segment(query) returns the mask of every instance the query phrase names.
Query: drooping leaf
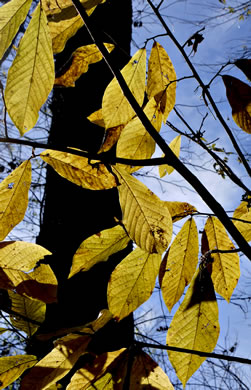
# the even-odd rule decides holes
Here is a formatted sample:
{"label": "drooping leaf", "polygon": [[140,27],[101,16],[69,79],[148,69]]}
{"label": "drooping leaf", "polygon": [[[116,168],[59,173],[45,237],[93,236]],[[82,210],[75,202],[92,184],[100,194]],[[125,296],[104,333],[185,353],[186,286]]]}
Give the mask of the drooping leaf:
{"label": "drooping leaf", "polygon": [[168,55],[165,50],[158,42],[154,42],[151,52],[148,64],[147,92],[148,98],[155,97],[156,102],[160,104],[160,108],[163,114],[163,121],[165,122],[169,114],[173,108],[175,103],[176,91],[176,74],[172,63]]}
{"label": "drooping leaf", "polygon": [[0,7],[0,43],[1,41],[0,50],[0,60],[8,48],[12,42],[12,41],[17,33],[20,26],[25,19],[31,4],[31,0],[13,0]]}
{"label": "drooping leaf", "polygon": [[[233,215],[233,217],[242,220],[242,221],[241,221],[233,220],[233,222],[237,228],[241,233],[243,236],[247,241],[251,241],[251,207],[249,207],[249,205],[248,201],[243,201],[236,209]],[[247,222],[241,222],[245,220]],[[249,196],[249,202],[250,200],[251,196],[250,198]]]}
{"label": "drooping leaf", "polygon": [[74,255],[70,275],[69,273],[69,278],[75,274],[81,271],[88,271],[91,267],[100,262],[106,261],[112,254],[120,251],[126,247],[130,240],[124,229],[119,225],[112,228],[104,230],[97,234],[95,234],[88,238],[84,241],[82,243]]}
{"label": "drooping leaf", "polygon": [[52,89],[54,80],[54,62],[52,50],[52,44],[50,35],[47,24],[47,19],[44,11],[39,3],[34,13],[27,29],[20,42],[17,54],[9,70],[5,92],[5,101],[8,112],[13,122],[22,135],[29,130],[36,124],[41,106],[43,105]]}
{"label": "drooping leaf", "polygon": [[226,88],[226,92],[228,100],[232,109],[232,115],[235,122],[241,129],[250,134],[251,132],[251,87],[247,84],[236,78],[225,74],[222,78],[224,82]]}
{"label": "drooping leaf", "polygon": [[171,217],[167,208],[165,207],[163,202],[142,183],[138,180],[119,167],[115,166],[113,170],[118,177],[121,184],[118,188],[119,194],[119,199],[123,217],[122,216],[122,221],[131,239],[142,249],[150,253],[163,253],[170,243],[172,235],[172,224]]}
{"label": "drooping leaf", "polygon": [[21,376],[24,371],[30,368],[36,364],[37,360],[36,356],[30,355],[15,355],[17,356],[1,357],[0,360],[0,390],[4,389],[13,382]]}
{"label": "drooping leaf", "polygon": [[175,238],[164,258],[161,267],[159,276],[162,294],[164,300],[170,312],[174,305],[180,298],[185,288],[190,282],[195,272],[198,261],[198,256],[199,248],[197,227],[192,217],[191,219],[187,220]]}
{"label": "drooping leaf", "polygon": [[[74,51],[71,57],[70,65],[60,76],[55,79],[55,85],[67,87],[75,87],[75,82],[82,74],[87,72],[89,65],[97,62],[103,59],[102,55],[95,44],[90,44],[92,45],[83,46]],[[113,51],[114,45],[112,44],[104,43],[106,47],[109,52]]]}
{"label": "drooping leaf", "polygon": [[28,205],[28,192],[30,187],[31,181],[31,164],[29,160],[25,161],[0,183],[0,240],[2,241],[17,224],[22,221],[23,218]]}
{"label": "drooping leaf", "polygon": [[85,351],[91,339],[90,335],[84,335],[70,334],[55,341],[55,348],[34,366],[23,379],[21,383],[21,390],[45,390],[65,376],[70,370],[79,358]]}
{"label": "drooping leaf", "polygon": [[74,155],[70,153],[56,151],[50,150],[46,150],[40,154],[40,157],[47,163],[52,166],[55,171],[63,177],[72,182],[78,185],[88,189],[97,190],[109,189],[117,186],[116,180],[113,174],[108,171],[104,164],[97,162],[89,163],[88,159],[84,157]]}
{"label": "drooping leaf", "polygon": [[[116,79],[113,79],[107,87],[104,93],[102,103],[102,112],[106,128],[110,128],[127,123],[136,114],[124,95]],[[121,72],[127,84],[138,103],[142,105],[144,98],[146,67],[146,49],[139,49],[134,55],[128,63],[122,70]]]}
{"label": "drooping leaf", "polygon": [[165,205],[168,209],[172,218],[172,221],[175,222],[189,215],[193,215],[197,210],[195,207],[186,202],[170,201],[165,201],[164,203]]}
{"label": "drooping leaf", "polygon": [[[238,253],[222,253],[212,253],[211,256],[214,260],[212,266],[212,280],[214,285],[215,291],[225,298],[228,302],[229,301],[233,291],[236,286],[240,276],[240,272],[239,257]],[[204,228],[208,243],[209,250],[220,250],[231,251],[235,248],[232,242],[228,236],[226,231],[222,223],[215,217],[209,217],[207,220]],[[202,253],[204,254],[204,250]]]}
{"label": "drooping leaf", "polygon": [[[117,147],[117,156],[119,157],[133,159],[144,159],[151,158],[155,150],[155,142],[148,132],[145,129],[138,117],[135,117],[125,126],[118,140]],[[144,110],[147,117],[148,117],[152,124],[159,133],[162,121],[162,115],[158,108],[158,107],[154,98],[152,98],[147,104]],[[136,167],[124,166],[124,169],[130,172],[133,172],[139,169],[141,167]]]}
{"label": "drooping leaf", "polygon": [[14,313],[21,314],[22,317],[11,315],[10,319],[13,325],[17,328],[27,333],[29,337],[33,335],[39,327],[39,325],[34,323],[34,321],[38,322],[38,323],[42,324],[45,318],[46,304],[40,301],[31,299],[20,295],[14,292],[10,291],[8,293],[11,300],[11,309],[16,312]]}
{"label": "drooping leaf", "polygon": [[[202,271],[198,270],[195,275],[189,287],[182,303],[175,314],[168,330],[166,343],[171,346],[176,347],[206,352],[212,352],[217,342],[219,334],[218,312],[218,308],[213,286],[209,273],[206,268]],[[168,351],[169,359],[175,370],[177,375],[184,387],[187,381],[200,366],[206,358],[191,354],[172,351]]]}
{"label": "drooping leaf", "polygon": [[113,314],[117,320],[121,320],[136,309],[150,297],[153,291],[161,260],[161,254],[151,254],[139,248],[137,248],[121,261],[121,262],[112,273],[108,285],[107,296],[109,309]]}
{"label": "drooping leaf", "polygon": [[[179,135],[172,140],[169,145],[170,148],[177,157],[179,157],[180,152],[181,140],[181,136]],[[170,175],[174,170],[174,168],[173,167],[166,164],[167,165],[160,165],[159,168],[159,172],[160,178],[164,177],[167,173],[168,174]],[[164,156],[163,154],[162,158]]]}

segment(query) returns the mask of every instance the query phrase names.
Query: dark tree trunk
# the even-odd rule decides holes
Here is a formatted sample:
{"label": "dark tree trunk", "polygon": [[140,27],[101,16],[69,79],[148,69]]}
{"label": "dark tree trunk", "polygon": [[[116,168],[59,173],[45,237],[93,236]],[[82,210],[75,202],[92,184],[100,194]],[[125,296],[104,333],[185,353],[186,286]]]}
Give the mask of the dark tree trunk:
{"label": "dark tree trunk", "polygon": [[[117,190],[93,191],[83,189],[62,178],[48,166],[47,175],[43,220],[37,242],[51,251],[53,255],[48,257],[48,261],[56,275],[59,283],[58,296],[58,303],[48,305],[46,322],[39,331],[48,332],[60,328],[84,324],[97,318],[100,310],[107,307],[106,294],[106,289],[110,274],[114,268],[129,251],[130,247],[111,258],[107,262],[99,264],[89,271],[75,276],[67,281],[73,255],[83,240],[93,234],[116,225],[113,217],[121,218]],[[52,120],[49,142],[75,147],[89,151],[98,151],[103,138],[103,129],[90,123],[86,118],[90,114],[101,107],[103,93],[112,76],[104,61],[90,66],[89,71],[78,80],[75,88],[55,88],[51,104]],[[114,60],[121,69],[129,59],[131,35],[131,0],[108,0],[103,4],[99,5],[91,17],[98,33],[102,36],[103,42],[111,42],[110,36],[116,44],[116,48],[112,54]],[[118,324],[114,323],[109,326],[113,336],[102,336],[99,346],[101,350],[119,348],[127,345],[131,342],[133,335],[133,319],[129,318]],[[65,50],[56,57],[56,67],[59,71],[77,47],[92,43],[84,26],[80,32],[67,43]]]}

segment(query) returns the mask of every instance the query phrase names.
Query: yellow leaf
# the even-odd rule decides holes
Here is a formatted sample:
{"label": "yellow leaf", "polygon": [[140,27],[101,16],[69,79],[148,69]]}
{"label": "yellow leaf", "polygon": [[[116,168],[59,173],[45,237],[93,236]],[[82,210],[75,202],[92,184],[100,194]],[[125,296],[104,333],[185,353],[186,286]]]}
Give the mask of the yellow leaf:
{"label": "yellow leaf", "polygon": [[185,288],[190,282],[196,269],[198,261],[198,254],[199,248],[197,227],[192,217],[191,219],[187,220],[177,235],[169,250],[165,256],[161,265],[159,277],[163,298],[170,312],[174,305],[181,297]]}
{"label": "yellow leaf", "polygon": [[53,167],[58,174],[70,181],[82,187],[87,189],[98,190],[109,189],[117,186],[116,180],[112,173],[110,173],[104,164],[97,162],[89,163],[88,159],[84,157],[77,156],[70,153],[56,151],[50,150],[46,150],[40,154],[40,157],[47,163]]}
{"label": "yellow leaf", "polygon": [[189,215],[191,215],[198,211],[197,210],[194,206],[193,206],[186,202],[170,201],[165,201],[164,203],[165,205],[168,209],[172,218],[172,221],[175,222]]}
{"label": "yellow leaf", "polygon": [[20,26],[25,19],[31,4],[31,0],[13,0],[0,7],[0,43],[1,41],[0,50],[0,58],[1,60],[5,52],[8,48],[12,42],[17,33]]}
{"label": "yellow leaf", "polygon": [[[64,9],[72,6],[72,1],[70,0],[42,0],[42,4],[43,8],[47,14],[53,15],[54,14],[59,13]],[[88,10],[103,2],[105,2],[105,0],[82,0],[80,1],[85,10]]]}
{"label": "yellow leaf", "polygon": [[[113,79],[107,87],[104,93],[102,103],[102,111],[106,129],[107,128],[115,127],[122,124],[125,124],[136,114],[124,95],[116,79]],[[146,63],[146,49],[141,49],[136,52],[127,65],[123,68],[121,72],[129,88],[140,106],[143,104],[145,87]]]}
{"label": "yellow leaf", "polygon": [[21,376],[24,371],[36,364],[37,360],[36,356],[30,355],[15,355],[17,356],[4,357],[0,358],[0,390],[4,389],[13,382]]}
{"label": "yellow leaf", "polygon": [[112,273],[108,285],[107,297],[109,310],[111,311],[117,320],[121,320],[135,310],[150,297],[153,291],[161,260],[161,254],[151,254],[146,252],[139,248],[137,248],[122,260]]}
{"label": "yellow leaf", "polygon": [[[55,79],[55,85],[67,87],[75,87],[75,82],[82,74],[87,72],[89,65],[97,62],[103,59],[102,55],[95,44],[90,44],[92,45],[83,46],[74,51],[71,57],[70,67],[65,70],[60,76]],[[114,45],[112,44],[104,43],[106,47],[109,52],[113,51]]]}
{"label": "yellow leaf", "polygon": [[[119,157],[133,159],[144,159],[151,158],[155,150],[155,142],[148,132],[145,129],[138,117],[135,117],[125,126],[118,140],[117,147],[117,156]],[[162,119],[162,115],[157,106],[156,102],[153,97],[147,104],[144,110],[145,113],[155,128],[158,132],[160,131]],[[142,167],[136,167],[124,166],[124,169],[132,173]]]}
{"label": "yellow leaf", "polygon": [[[170,148],[177,157],[179,157],[180,152],[181,140],[181,136],[179,135],[172,140],[169,145]],[[164,177],[168,172],[169,176],[174,170],[174,168],[173,167],[166,164],[167,165],[160,165],[159,168],[159,172],[160,178]],[[162,157],[164,156],[163,154]]]}
{"label": "yellow leaf", "polygon": [[100,109],[94,112],[86,118],[89,120],[89,121],[99,126],[104,127],[105,127],[105,125],[102,113],[102,108],[100,108]]}
{"label": "yellow leaf", "polygon": [[167,207],[164,207],[164,203],[142,183],[122,169],[115,166],[113,170],[118,177],[121,184],[118,188],[119,194],[119,199],[123,217],[122,216],[122,221],[131,239],[142,249],[151,253],[163,253],[170,243],[172,236],[172,221]]}
{"label": "yellow leaf", "polygon": [[160,103],[160,107],[163,114],[163,121],[165,122],[169,114],[173,108],[175,103],[176,91],[176,74],[172,63],[168,55],[162,46],[158,42],[154,42],[151,52],[148,64],[147,94],[149,99],[155,97],[157,103]]}
{"label": "yellow leaf", "polygon": [[9,329],[4,328],[0,327],[0,335],[1,335],[7,331],[9,331]]}
{"label": "yellow leaf", "polygon": [[[233,291],[236,286],[240,276],[240,272],[239,257],[238,253],[212,253],[211,256],[214,260],[212,266],[212,279],[215,289],[215,291],[225,298],[228,302],[230,299]],[[209,217],[206,223],[204,228],[206,235],[208,243],[209,250],[232,250],[235,248],[232,242],[228,236],[226,231],[224,227],[220,221],[215,217]]]}
{"label": "yellow leaf", "polygon": [[107,129],[106,128],[105,134],[105,138],[103,143],[98,153],[105,152],[111,149],[111,148],[118,140],[125,125],[120,125],[115,127]]}
{"label": "yellow leaf", "polygon": [[2,181],[0,185],[0,240],[2,241],[17,224],[22,221],[23,218],[28,205],[28,192],[30,187],[31,181],[31,165],[29,160],[24,162]]}
{"label": "yellow leaf", "polygon": [[[237,228],[241,233],[243,236],[247,241],[251,241],[251,207],[248,207],[248,201],[243,201],[237,208],[234,213],[232,217],[237,218],[248,222],[244,222],[238,221],[233,220],[233,222]],[[251,199],[251,197],[248,198]]]}
{"label": "yellow leaf", "polygon": [[225,74],[222,78],[226,88],[226,92],[228,100],[232,109],[232,115],[235,122],[241,129],[250,134],[251,132],[251,87],[247,84],[236,78]]}
{"label": "yellow leaf", "polygon": [[[209,273],[206,268],[201,271],[197,271],[189,287],[182,303],[175,314],[168,330],[166,343],[170,346],[200,351],[207,352],[212,352],[217,342],[219,334],[218,312],[218,308],[212,283]],[[190,354],[172,351],[168,351],[169,359],[184,387],[187,381],[200,366],[206,358]]]}
{"label": "yellow leaf", "polygon": [[78,359],[85,351],[91,339],[91,335],[84,335],[70,334],[55,341],[55,348],[34,366],[23,379],[21,385],[21,390],[45,390],[65,376],[71,369]]}
{"label": "yellow leaf", "polygon": [[106,261],[112,254],[120,251],[126,247],[130,240],[124,229],[119,225],[112,228],[104,230],[97,234],[95,234],[83,241],[82,243],[74,255],[70,275],[69,273],[69,278],[81,271],[88,271],[91,267],[100,262]]}
{"label": "yellow leaf", "polygon": [[37,121],[40,109],[46,100],[53,86],[54,78],[54,63],[51,39],[48,29],[46,16],[39,3],[34,13],[27,29],[20,42],[17,54],[9,70],[5,92],[5,100],[8,113],[16,127],[19,129],[21,135],[33,128]]}
{"label": "yellow leaf", "polygon": [[28,320],[35,321],[42,324],[45,318],[46,304],[37,300],[29,299],[31,298],[24,297],[14,292],[10,291],[8,293],[11,300],[11,309],[17,313],[21,314],[23,316],[22,318],[18,316],[12,315],[10,317],[12,324],[17,328],[27,333],[29,337],[33,335],[40,326]]}

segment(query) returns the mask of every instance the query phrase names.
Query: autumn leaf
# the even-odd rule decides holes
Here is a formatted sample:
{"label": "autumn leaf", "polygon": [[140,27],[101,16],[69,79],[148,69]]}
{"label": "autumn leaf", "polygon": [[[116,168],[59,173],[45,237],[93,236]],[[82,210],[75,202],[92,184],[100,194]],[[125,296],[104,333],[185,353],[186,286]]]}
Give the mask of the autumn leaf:
{"label": "autumn leaf", "polygon": [[112,273],[108,285],[107,296],[109,309],[113,314],[117,320],[121,320],[135,310],[150,297],[154,288],[157,275],[159,270],[161,259],[161,255],[148,253],[139,248],[137,248],[122,260]]}
{"label": "autumn leaf", "polygon": [[[59,13],[64,9],[72,6],[72,1],[70,0],[42,0],[42,6],[46,13],[51,15]],[[98,4],[103,3],[106,1],[104,0],[81,0],[80,2],[86,11],[97,6]]]}
{"label": "autumn leaf", "polygon": [[[34,323],[35,322],[42,324],[45,318],[46,304],[40,301],[28,298],[11,291],[8,292],[11,302],[11,309],[18,315],[11,315],[10,318],[12,324],[17,328],[27,333],[29,337],[33,335],[39,327],[39,325]],[[18,314],[21,314],[22,317],[19,317]]]}
{"label": "autumn leaf", "polygon": [[0,60],[12,42],[17,33],[20,26],[24,21],[30,7],[32,0],[13,0],[3,5],[0,9],[0,43],[1,41],[0,50]]}
{"label": "autumn leaf", "polygon": [[91,335],[84,335],[70,334],[55,341],[55,348],[35,365],[22,380],[21,385],[21,390],[45,390],[65,376],[71,369],[78,359],[85,351],[91,339]]}
{"label": "autumn leaf", "polygon": [[99,126],[104,127],[105,127],[105,125],[102,113],[102,108],[100,108],[100,109],[94,112],[86,118],[89,120],[89,121]]}
{"label": "autumn leaf", "polygon": [[46,150],[40,154],[40,157],[47,163],[52,166],[55,171],[60,175],[70,181],[82,187],[87,189],[98,190],[109,189],[117,186],[116,180],[113,174],[109,172],[105,165],[99,162],[95,162],[89,163],[88,159],[84,157],[74,155],[70,153],[56,151],[50,150]]}
{"label": "autumn leaf", "polygon": [[228,100],[232,109],[232,115],[235,122],[241,129],[250,134],[251,132],[251,87],[247,84],[236,78],[225,74],[222,78],[226,88],[226,92]]}
{"label": "autumn leaf", "polygon": [[195,207],[190,204],[186,202],[170,201],[165,201],[164,204],[168,209],[174,223],[181,219],[189,215],[193,215],[197,210]]}
{"label": "autumn leaf", "polygon": [[[222,253],[212,253],[211,256],[214,260],[212,266],[212,275],[211,275],[215,290],[218,293],[222,296],[229,302],[233,291],[236,286],[240,276],[240,272],[239,257],[238,253]],[[209,217],[207,220],[204,228],[208,243],[209,250],[230,251],[235,249],[234,245],[228,236],[226,231],[224,227],[220,221],[215,217]],[[204,250],[202,253],[204,254]]]}
{"label": "autumn leaf", "polygon": [[[212,352],[216,345],[219,335],[218,308],[213,286],[209,273],[206,268],[202,271],[198,269],[186,293],[185,298],[175,314],[168,330],[166,343],[170,346],[206,352]],[[173,351],[168,351],[169,359],[175,370],[177,375],[184,387],[187,381],[200,366],[206,358],[195,355]]]}
{"label": "autumn leaf", "polygon": [[122,221],[131,239],[142,249],[151,253],[163,253],[170,243],[172,236],[172,221],[167,207],[164,207],[164,203],[143,184],[138,180],[119,167],[115,166],[113,169],[114,173],[117,175],[121,185],[118,186],[120,204],[123,216]]}
{"label": "autumn leaf", "polygon": [[147,93],[149,99],[155,97],[156,102],[160,104],[160,108],[163,115],[163,122],[165,122],[169,114],[173,108],[175,103],[176,89],[176,74],[172,63],[168,55],[163,47],[159,43],[155,41],[153,45],[148,63]]}
{"label": "autumn leaf", "polygon": [[81,271],[88,271],[91,267],[100,262],[106,261],[112,254],[120,251],[126,247],[129,243],[130,239],[123,228],[119,225],[112,228],[104,230],[98,233],[93,235],[82,242],[82,243],[74,255],[70,275],[69,273],[69,278]]}
{"label": "autumn leaf", "polygon": [[98,153],[105,152],[109,150],[115,145],[118,140],[125,125],[120,125],[115,127],[114,127],[107,129],[106,128],[104,141]]}
{"label": "autumn leaf", "polygon": [[25,214],[28,204],[28,192],[30,187],[31,181],[31,164],[29,160],[25,161],[0,183],[0,240],[2,241],[17,224],[21,222]]}
{"label": "autumn leaf", "polygon": [[247,59],[243,58],[242,59],[236,60],[234,64],[243,72],[249,81],[251,81],[251,59]]}
{"label": "autumn leaf", "polygon": [[[138,117],[135,117],[124,127],[118,140],[117,147],[117,157],[132,159],[144,159],[151,158],[155,150],[155,142],[148,132],[145,129]],[[145,108],[144,107],[144,112],[152,124],[159,133],[162,121],[162,115],[158,108],[158,107],[154,98],[152,98],[147,104]],[[142,167],[136,167],[124,166],[124,169],[132,173]]]}
{"label": "autumn leaf", "polygon": [[[75,87],[75,82],[82,74],[87,72],[89,65],[97,62],[103,59],[102,55],[95,44],[90,44],[92,45],[83,46],[74,51],[69,61],[70,65],[60,76],[55,79],[55,85],[67,87]],[[104,43],[105,46],[110,53],[113,50],[114,46],[113,44]]]}
{"label": "autumn leaf", "polygon": [[195,222],[192,218],[185,222],[185,223],[175,238],[164,258],[160,270],[159,278],[163,298],[170,312],[174,305],[181,297],[185,288],[191,281],[197,266],[198,260],[199,245],[198,240],[198,234]]}
{"label": "autumn leaf", "polygon": [[[179,157],[180,152],[181,140],[181,136],[179,135],[172,140],[169,145],[170,148],[177,157]],[[168,172],[169,176],[174,170],[174,168],[173,167],[166,164],[164,165],[160,165],[159,168],[159,172],[160,178],[164,177]],[[162,158],[164,155],[163,153]]]}
{"label": "autumn leaf", "polygon": [[40,109],[47,99],[52,89],[54,80],[54,63],[51,39],[48,29],[46,16],[39,3],[23,36],[20,42],[17,54],[9,70],[7,80],[5,92],[5,100],[8,113],[16,127],[19,129],[21,135],[33,128],[37,121]]}
{"label": "autumn leaf", "polygon": [[[247,241],[251,241],[251,207],[248,207],[248,201],[243,201],[236,209],[232,217],[242,220],[242,221],[233,220],[233,222],[236,227]],[[251,197],[249,197],[250,201]]]}
{"label": "autumn leaf", "polygon": [[[102,112],[106,128],[110,128],[127,123],[136,114],[127,100],[116,79],[113,79],[107,87],[104,93],[102,103]],[[146,49],[139,49],[134,55],[128,63],[122,70],[121,72],[128,86],[139,105],[143,105],[145,85],[146,65]]]}
{"label": "autumn leaf", "polygon": [[17,356],[1,357],[0,360],[0,390],[4,389],[13,382],[21,376],[24,371],[30,368],[36,364],[37,360],[36,356],[30,355],[15,355]]}

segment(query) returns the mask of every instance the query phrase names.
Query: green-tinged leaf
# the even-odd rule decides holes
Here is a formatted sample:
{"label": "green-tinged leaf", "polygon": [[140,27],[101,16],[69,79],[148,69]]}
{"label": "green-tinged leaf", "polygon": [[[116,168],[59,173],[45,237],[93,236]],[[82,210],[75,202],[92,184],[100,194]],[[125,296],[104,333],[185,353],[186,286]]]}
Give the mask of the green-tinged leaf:
{"label": "green-tinged leaf", "polygon": [[[46,304],[40,301],[31,299],[20,295],[14,292],[10,291],[8,293],[11,300],[11,308],[17,315],[11,315],[10,319],[13,325],[17,328],[27,333],[29,337],[33,335],[40,326],[34,322],[42,324],[45,318]],[[19,313],[23,317],[19,317],[18,315]]]}
{"label": "green-tinged leaf", "polygon": [[[135,117],[125,126],[118,140],[117,147],[117,156],[119,157],[131,159],[144,159],[151,158],[155,150],[156,143],[150,135],[145,129],[138,117]],[[147,117],[148,117],[152,124],[159,133],[162,121],[162,114],[159,109],[154,98],[152,98],[147,104],[144,110]],[[123,166],[126,171],[133,172],[139,169],[140,167]]]}
{"label": "green-tinged leaf", "polygon": [[17,224],[22,221],[23,218],[28,205],[28,192],[30,187],[31,181],[31,165],[29,160],[25,161],[0,183],[0,240],[2,241]]}
{"label": "green-tinged leaf", "polygon": [[250,134],[251,132],[251,87],[247,84],[236,78],[225,74],[222,78],[224,82],[226,88],[226,92],[228,100],[232,109],[232,115],[235,122],[241,129]]}
{"label": "green-tinged leaf", "polygon": [[52,166],[55,171],[63,177],[72,182],[87,189],[98,190],[109,189],[117,186],[116,180],[113,174],[109,172],[105,165],[101,163],[93,161],[90,164],[88,159],[84,157],[74,155],[70,153],[56,151],[50,150],[46,150],[40,154],[40,157],[47,163]]}
{"label": "green-tinged leaf", "polygon": [[174,222],[176,222],[179,220],[180,220],[189,215],[192,215],[197,212],[197,209],[192,205],[186,202],[170,201],[165,201],[164,203],[165,205],[168,209],[172,218],[173,223]]}
{"label": "green-tinged leaf", "polygon": [[24,371],[30,368],[36,364],[37,360],[36,356],[30,355],[18,355],[14,356],[4,357],[0,358],[0,390],[4,389],[13,382],[21,376]]}
{"label": "green-tinged leaf", "polygon": [[84,335],[70,334],[54,342],[55,348],[34,366],[23,379],[21,383],[21,390],[45,390],[65,376],[71,369],[78,359],[85,351],[91,339],[91,335]]}
{"label": "green-tinged leaf", "polygon": [[9,331],[9,329],[4,328],[0,327],[0,335],[1,335],[7,331]]}
{"label": "green-tinged leaf", "polygon": [[[218,308],[213,286],[209,273],[206,268],[201,271],[197,271],[189,287],[182,303],[175,314],[168,330],[166,343],[170,346],[200,351],[207,352],[212,352],[216,345],[219,335]],[[169,359],[184,387],[187,381],[200,366],[206,358],[191,354],[172,351],[168,351]]]}
{"label": "green-tinged leaf", "polygon": [[[42,0],[42,6],[46,13],[51,15],[59,13],[64,9],[72,6],[72,1],[70,0]],[[96,6],[101,3],[105,2],[105,0],[80,0],[81,5],[83,6],[85,10],[88,10]]]}
{"label": "green-tinged leaf", "polygon": [[52,89],[54,80],[54,63],[51,38],[48,29],[46,16],[39,2],[27,29],[20,42],[17,54],[9,70],[5,92],[5,100],[8,113],[16,127],[17,127],[22,135],[29,130],[36,124],[41,106],[45,103]]}
{"label": "green-tinged leaf", "polygon": [[158,42],[154,42],[151,52],[148,64],[147,92],[148,98],[155,97],[157,103],[160,103],[160,108],[163,115],[163,121],[165,122],[170,112],[173,108],[175,103],[176,91],[176,74],[172,63],[168,55],[165,50]]}
{"label": "green-tinged leaf", "polygon": [[199,246],[197,229],[194,221],[192,218],[185,222],[185,223],[175,238],[171,246],[163,259],[159,276],[162,294],[164,300],[170,312],[174,305],[181,297],[185,288],[190,282],[195,272],[198,261]]}
{"label": "green-tinged leaf", "polygon": [[167,207],[165,207],[163,202],[142,183],[138,180],[119,167],[115,166],[113,170],[118,177],[121,184],[118,188],[119,194],[119,199],[123,217],[122,216],[122,221],[131,239],[142,249],[151,253],[163,253],[170,243],[172,236],[172,223],[170,214]]}
{"label": "green-tinged leaf", "polygon": [[100,262],[106,261],[112,254],[120,251],[126,247],[130,240],[124,229],[119,225],[112,228],[104,230],[97,234],[95,234],[83,241],[73,257],[73,261],[69,278],[75,274],[81,271],[88,271],[91,267]]}
{"label": "green-tinged leaf", "polygon": [[25,19],[31,4],[32,0],[13,0],[0,7],[0,43],[1,41],[0,50],[0,60],[12,42],[17,33],[20,26]]}
{"label": "green-tinged leaf", "polygon": [[[214,260],[212,266],[212,275],[211,275],[215,290],[218,293],[222,296],[229,302],[234,289],[236,286],[240,276],[240,272],[239,257],[238,253],[212,253],[211,256]],[[208,243],[209,250],[216,250],[231,251],[235,248],[232,242],[228,236],[226,231],[222,223],[215,217],[209,217],[206,223],[204,228]],[[202,252],[204,255],[204,251],[202,247]]]}
{"label": "green-tinged leaf", "polygon": [[[104,92],[102,104],[102,112],[106,128],[115,127],[119,125],[125,124],[136,114],[124,95],[116,79],[113,79]],[[146,49],[141,49],[136,52],[127,65],[123,68],[121,72],[129,88],[140,106],[143,104],[145,88],[146,62]]]}
{"label": "green-tinged leaf", "polygon": [[[103,59],[102,55],[95,44],[90,44],[92,45],[83,46],[74,51],[71,57],[70,65],[60,76],[55,79],[55,85],[67,87],[75,87],[75,82],[82,74],[87,72],[89,65],[97,62]],[[104,43],[105,46],[110,53],[113,50],[114,46],[113,44]]]}
{"label": "green-tinged leaf", "polygon": [[139,248],[137,248],[121,261],[121,262],[112,273],[108,285],[108,289],[107,296],[109,309],[113,314],[117,320],[121,320],[135,310],[151,296],[154,288],[161,261],[161,254],[151,254],[146,252]]}
{"label": "green-tinged leaf", "polygon": [[[248,207],[248,201],[243,201],[236,209],[232,217],[242,220],[242,221],[233,220],[233,222],[239,231],[240,231],[243,236],[247,241],[251,241],[251,207]],[[249,202],[250,200],[251,196],[250,198],[249,196]]]}
{"label": "green-tinged leaf", "polygon": [[[179,135],[172,140],[169,145],[170,148],[177,157],[179,157],[180,152],[181,140],[181,136]],[[170,175],[174,170],[174,168],[173,167],[166,164],[167,165],[160,165],[159,168],[159,172],[160,178],[164,177],[167,173],[168,174]],[[162,158],[164,156],[163,154]]]}

